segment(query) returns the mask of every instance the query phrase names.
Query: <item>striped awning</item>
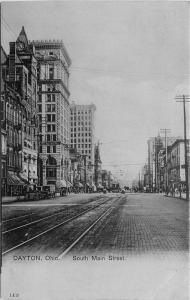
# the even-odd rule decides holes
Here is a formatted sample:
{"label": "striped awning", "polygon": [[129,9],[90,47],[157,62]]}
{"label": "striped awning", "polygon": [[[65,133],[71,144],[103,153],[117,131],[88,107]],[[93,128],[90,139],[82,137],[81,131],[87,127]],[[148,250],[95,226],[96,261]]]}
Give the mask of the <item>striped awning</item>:
{"label": "striped awning", "polygon": [[11,186],[17,186],[21,185],[20,186],[24,184],[24,183],[18,176],[13,173],[8,172],[7,177],[7,184]]}
{"label": "striped awning", "polygon": [[65,180],[63,180],[65,179],[61,180],[57,183],[57,187],[60,188],[65,187],[66,189],[67,185],[67,184]]}

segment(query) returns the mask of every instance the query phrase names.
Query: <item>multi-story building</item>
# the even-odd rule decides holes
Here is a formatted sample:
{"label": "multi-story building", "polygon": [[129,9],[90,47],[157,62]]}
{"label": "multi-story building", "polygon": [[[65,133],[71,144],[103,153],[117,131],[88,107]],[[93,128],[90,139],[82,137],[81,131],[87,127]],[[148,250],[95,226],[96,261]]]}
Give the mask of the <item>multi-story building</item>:
{"label": "multi-story building", "polygon": [[75,104],[73,101],[71,104],[71,140],[70,138],[72,148],[76,149],[79,153],[85,157],[85,163],[86,173],[85,184],[93,184],[94,157],[95,127],[94,121],[96,108],[94,104],[84,105]]}
{"label": "multi-story building", "polygon": [[16,43],[10,43],[9,68],[9,82],[16,82],[16,91],[20,94],[23,107],[22,112],[22,116],[17,126],[21,125],[22,129],[22,169],[21,176],[23,180],[27,181],[31,185],[38,185],[37,168],[37,120],[36,116],[37,112],[37,62],[35,56],[35,50],[34,46],[29,43],[24,27],[22,29],[17,39]]}
{"label": "multi-story building", "polygon": [[37,125],[35,115],[36,117],[36,98],[37,86],[36,67],[35,52],[33,47],[29,43],[24,29],[23,27],[16,41],[17,42],[10,42],[10,51],[2,65],[3,73],[4,87],[1,100],[3,101],[5,119],[3,125],[7,133],[6,162],[6,194],[14,194],[23,188],[25,182],[26,183],[32,185],[37,184],[37,138],[36,133]]}
{"label": "multi-story building", "polygon": [[148,183],[148,185],[151,190],[154,189],[158,188],[158,180],[159,182],[158,175],[158,154],[161,149],[166,148],[166,142],[168,147],[169,146],[176,141],[179,137],[167,137],[167,139],[158,135],[157,137],[153,137],[149,139],[148,138],[147,144],[148,142],[148,156],[147,173],[146,180]]}
{"label": "multi-story building", "polygon": [[32,42],[36,50],[36,56],[38,64],[38,103],[37,101],[38,109],[39,128],[38,137],[39,163],[38,174],[40,185],[55,185],[57,188],[66,187],[66,181],[68,180],[69,164],[70,123],[70,111],[69,98],[70,94],[69,89],[69,68],[71,64],[71,60],[65,47],[61,40],[37,40]]}
{"label": "multi-story building", "polygon": [[[188,161],[188,165],[189,166],[185,166],[185,158],[184,141],[183,139],[178,139],[169,147],[168,148],[168,160],[167,165],[168,179],[168,183],[170,188],[179,188],[179,186],[184,187],[185,187],[186,183],[185,171],[185,167],[189,169],[190,165],[189,164],[189,159]],[[188,156],[189,158],[190,150],[190,140],[187,140],[187,146]]]}
{"label": "multi-story building", "polygon": [[0,81],[1,87],[1,118],[0,116],[1,124],[1,192],[2,196],[6,195],[7,179],[7,168],[6,164],[7,156],[7,140],[6,121],[6,114],[5,107],[6,109],[5,92],[6,86],[5,84],[6,70],[7,56],[3,48],[1,46],[1,71],[2,69],[1,76],[1,83]]}

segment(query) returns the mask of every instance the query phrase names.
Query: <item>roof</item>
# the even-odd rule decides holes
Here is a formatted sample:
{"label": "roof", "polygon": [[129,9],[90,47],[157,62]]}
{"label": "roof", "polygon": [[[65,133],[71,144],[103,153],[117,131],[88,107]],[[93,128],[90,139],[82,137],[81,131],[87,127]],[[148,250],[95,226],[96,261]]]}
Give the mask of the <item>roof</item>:
{"label": "roof", "polygon": [[24,43],[27,48],[29,44],[28,41],[28,39],[23,25],[20,33],[16,41],[17,43],[20,42]]}

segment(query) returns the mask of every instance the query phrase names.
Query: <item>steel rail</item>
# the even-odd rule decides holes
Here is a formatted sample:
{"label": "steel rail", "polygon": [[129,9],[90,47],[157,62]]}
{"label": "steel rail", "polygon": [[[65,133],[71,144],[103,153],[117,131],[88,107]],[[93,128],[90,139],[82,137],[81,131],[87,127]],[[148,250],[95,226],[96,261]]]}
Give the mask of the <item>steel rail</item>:
{"label": "steel rail", "polygon": [[95,208],[99,207],[109,201],[111,199],[108,199],[102,203],[97,205],[94,207],[89,209],[74,216],[48,229],[33,237],[21,243],[16,245],[9,249],[3,252],[2,251],[2,255],[4,255],[22,246],[47,233],[55,229],[56,228],[60,227],[62,225],[66,224],[75,219],[81,216],[90,211],[95,209]]}
{"label": "steel rail", "polygon": [[106,214],[109,210],[112,210],[112,208],[108,208],[99,218],[82,233],[69,247],[65,249],[63,253],[61,253],[58,257],[58,259],[63,259],[63,258],[77,243],[92,229]]}
{"label": "steel rail", "polygon": [[[4,234],[8,233],[12,231],[18,230],[18,229],[26,227],[32,224],[35,224],[44,220],[55,216],[60,214],[64,212],[64,210],[63,210],[61,211],[60,211],[56,213],[49,215],[40,219],[38,219],[28,223],[15,227],[2,232],[2,234]],[[97,200],[93,200],[95,201],[91,201],[86,204],[91,204],[92,202],[97,201]],[[99,200],[103,199],[101,198],[99,199],[98,200]],[[84,204],[80,204],[78,205],[83,205]],[[78,204],[76,204],[77,207]]]}
{"label": "steel rail", "polygon": [[27,216],[31,216],[32,214],[36,214],[34,213],[29,213],[31,214],[27,214],[15,217],[14,218],[6,219],[3,221],[1,222],[4,223],[14,220],[15,219],[17,219],[22,218]]}

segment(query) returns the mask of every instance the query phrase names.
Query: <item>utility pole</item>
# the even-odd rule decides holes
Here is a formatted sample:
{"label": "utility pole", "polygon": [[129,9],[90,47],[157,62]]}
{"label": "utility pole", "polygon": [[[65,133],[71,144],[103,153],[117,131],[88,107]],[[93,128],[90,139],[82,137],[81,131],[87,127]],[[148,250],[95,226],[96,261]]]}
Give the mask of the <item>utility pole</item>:
{"label": "utility pole", "polygon": [[183,103],[183,107],[184,121],[184,140],[185,164],[185,172],[186,190],[186,199],[189,200],[189,178],[188,161],[188,156],[187,158],[188,150],[187,134],[186,127],[186,102],[190,102],[190,96],[188,95],[183,95],[179,96],[176,96],[176,102],[180,102]]}
{"label": "utility pole", "polygon": [[168,159],[167,144],[167,132],[168,134],[171,130],[172,129],[163,128],[165,129],[160,129],[161,132],[164,132],[165,139],[165,143],[166,157],[166,174],[165,183],[166,187],[165,187],[167,192],[168,188]]}

